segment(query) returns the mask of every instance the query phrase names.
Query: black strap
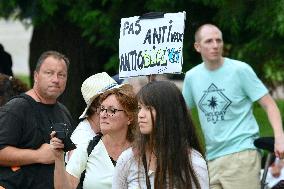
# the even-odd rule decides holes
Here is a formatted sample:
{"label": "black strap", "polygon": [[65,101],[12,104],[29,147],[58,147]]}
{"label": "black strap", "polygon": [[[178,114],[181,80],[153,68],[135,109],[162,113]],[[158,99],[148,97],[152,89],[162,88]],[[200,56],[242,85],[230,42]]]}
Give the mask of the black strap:
{"label": "black strap", "polygon": [[146,182],[147,189],[151,189],[151,186],[148,174],[147,167],[146,155],[144,154],[142,158],[142,160],[145,172]]}
{"label": "black strap", "polygon": [[[73,131],[74,130],[73,125],[75,125],[74,121],[72,116],[68,110],[62,103],[58,102],[57,103],[57,104],[60,108],[65,114],[67,116],[71,123],[70,128],[71,126]],[[72,132],[71,133],[72,135]]]}
{"label": "black strap", "polygon": [[[100,140],[102,136],[102,134],[100,131],[99,134],[98,132],[94,138],[93,136],[93,138],[89,143],[87,149],[88,157],[88,159],[90,155],[95,146],[97,145]],[[86,170],[86,168],[82,173],[80,178],[80,182],[77,187],[76,189],[83,189],[83,182],[85,178]],[[88,160],[87,161],[88,163]]]}
{"label": "black strap", "polygon": [[150,13],[146,13],[139,17],[140,21],[142,19],[153,19],[160,18],[164,18],[164,13],[162,12],[148,12]]}
{"label": "black strap", "polygon": [[110,155],[109,157],[111,161],[115,168],[117,161],[115,161]]}
{"label": "black strap", "polygon": [[271,188],[272,189],[283,189],[284,187],[284,180],[280,180],[276,185]]}

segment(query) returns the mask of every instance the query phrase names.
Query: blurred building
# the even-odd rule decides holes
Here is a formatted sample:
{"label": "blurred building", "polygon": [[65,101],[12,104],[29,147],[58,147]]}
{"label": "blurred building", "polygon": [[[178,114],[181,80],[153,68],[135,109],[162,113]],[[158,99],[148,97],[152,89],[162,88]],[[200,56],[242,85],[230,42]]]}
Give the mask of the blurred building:
{"label": "blurred building", "polygon": [[0,19],[0,43],[4,46],[5,50],[11,54],[12,58],[13,66],[12,68],[14,75],[28,75],[29,73],[28,59],[29,57],[29,44],[31,39],[33,28],[32,26],[27,27],[24,24],[17,20],[8,20]]}

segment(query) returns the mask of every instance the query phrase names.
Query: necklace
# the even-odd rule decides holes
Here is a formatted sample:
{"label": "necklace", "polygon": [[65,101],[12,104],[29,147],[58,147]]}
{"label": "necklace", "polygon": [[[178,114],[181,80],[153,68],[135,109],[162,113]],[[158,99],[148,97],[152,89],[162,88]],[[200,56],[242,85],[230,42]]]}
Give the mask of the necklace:
{"label": "necklace", "polygon": [[155,171],[156,167],[156,163],[157,159],[155,154],[152,152],[151,153],[149,156],[148,170],[150,170]]}
{"label": "necklace", "polygon": [[33,91],[40,103],[42,103],[42,101],[38,94],[37,94],[36,90],[33,89]]}

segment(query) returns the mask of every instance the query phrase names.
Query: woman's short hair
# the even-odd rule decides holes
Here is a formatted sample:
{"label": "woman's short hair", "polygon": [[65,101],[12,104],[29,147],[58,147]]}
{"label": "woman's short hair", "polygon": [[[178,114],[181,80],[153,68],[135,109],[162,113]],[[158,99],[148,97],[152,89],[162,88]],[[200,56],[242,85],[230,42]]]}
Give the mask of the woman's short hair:
{"label": "woman's short hair", "polygon": [[121,105],[125,111],[128,117],[130,118],[131,122],[129,126],[128,127],[127,138],[130,142],[134,141],[136,131],[137,127],[137,115],[138,103],[134,91],[133,93],[133,88],[131,85],[127,84],[123,84],[122,86],[118,88],[114,88],[103,93],[100,97],[100,103],[101,103],[109,96],[113,94]]}
{"label": "woman's short hair", "polygon": [[94,99],[86,113],[87,116],[91,116],[95,113],[97,112],[97,108],[99,107],[100,103],[100,96],[99,96]]}

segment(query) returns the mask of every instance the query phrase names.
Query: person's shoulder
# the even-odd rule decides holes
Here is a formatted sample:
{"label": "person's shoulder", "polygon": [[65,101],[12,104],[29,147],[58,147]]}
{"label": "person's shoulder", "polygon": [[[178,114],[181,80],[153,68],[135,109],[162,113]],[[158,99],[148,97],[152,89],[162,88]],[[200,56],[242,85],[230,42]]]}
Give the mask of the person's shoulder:
{"label": "person's shoulder", "polygon": [[84,119],[80,121],[76,128],[78,130],[82,129],[85,130],[90,130],[91,129],[89,121],[85,118]]}
{"label": "person's shoulder", "polygon": [[5,119],[9,117],[11,117],[14,119],[18,120],[22,120],[26,118],[26,117],[32,109],[31,105],[30,104],[26,99],[19,97],[15,97],[10,100],[4,105],[0,108],[0,117],[3,118],[5,117]]}
{"label": "person's shoulder", "polygon": [[191,154],[190,152],[192,162],[193,164],[197,164],[199,166],[203,167],[207,167],[206,162],[204,158],[201,154],[202,153],[200,153],[196,150],[195,149],[191,149]]}
{"label": "person's shoulder", "polygon": [[191,150],[191,155],[192,157],[203,158],[202,154],[198,151],[193,148]]}
{"label": "person's shoulder", "polygon": [[131,147],[127,149],[121,153],[121,156],[123,156],[127,158],[131,158],[135,156],[134,155],[133,148]]}
{"label": "person's shoulder", "polygon": [[247,63],[239,60],[227,58],[225,58],[225,63],[228,64],[228,67],[229,65],[230,69],[240,70],[247,69],[251,69],[251,66]]}
{"label": "person's shoulder", "polygon": [[133,161],[135,159],[134,155],[133,148],[129,147],[131,148],[129,148],[122,152],[120,156],[119,157],[120,161],[127,162]]}
{"label": "person's shoulder", "polygon": [[[60,102],[57,101],[56,105],[58,105],[55,107],[60,107],[58,109],[61,113],[65,114],[71,123],[72,123],[73,127],[75,127],[73,118],[70,112],[66,106]],[[71,129],[73,130],[76,128]]]}
{"label": "person's shoulder", "polygon": [[116,167],[119,169],[130,171],[132,166],[132,168],[137,165],[137,162],[135,158],[134,153],[132,148],[128,148],[128,149],[122,152],[119,157],[117,161]]}
{"label": "person's shoulder", "polygon": [[91,140],[95,135],[95,134],[91,128],[91,127],[87,119],[84,119],[79,123],[73,132],[71,136],[71,140],[76,144],[86,143],[87,142]]}
{"label": "person's shoulder", "polygon": [[57,104],[60,108],[60,109],[64,110],[64,111],[69,113],[69,111],[67,107],[62,103],[58,101],[57,100]]}
{"label": "person's shoulder", "polygon": [[32,101],[32,98],[25,94],[21,94],[23,95],[16,96],[14,97],[10,100],[3,106],[2,105],[1,109],[11,110],[15,110],[19,111],[26,108],[30,106],[30,104],[28,100],[27,99],[27,98],[31,98]]}
{"label": "person's shoulder", "polygon": [[199,74],[197,73],[202,70],[203,66],[203,63],[201,63],[197,65],[192,68],[186,72],[185,77],[189,77],[190,75],[194,75],[195,73]]}

